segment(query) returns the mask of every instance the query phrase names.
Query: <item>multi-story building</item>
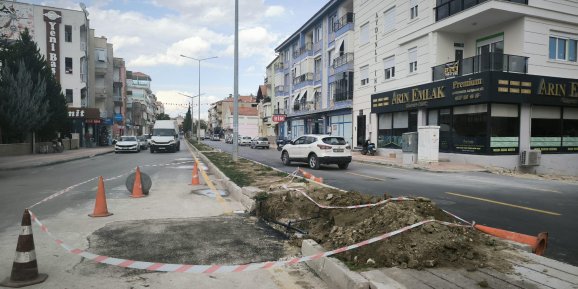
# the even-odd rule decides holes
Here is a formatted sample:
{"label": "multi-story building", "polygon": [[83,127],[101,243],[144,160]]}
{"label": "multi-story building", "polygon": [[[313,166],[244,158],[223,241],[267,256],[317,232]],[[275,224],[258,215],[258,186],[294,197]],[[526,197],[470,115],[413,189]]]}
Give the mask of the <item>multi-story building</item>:
{"label": "multi-story building", "polygon": [[49,62],[55,77],[61,85],[63,94],[66,98],[69,109],[72,137],[80,139],[80,144],[84,146],[100,143],[99,134],[103,121],[100,117],[100,111],[95,106],[95,99],[92,92],[87,93],[87,81],[89,88],[93,85],[88,81],[93,77],[94,69],[94,64],[89,61],[93,52],[92,47],[92,41],[88,27],[88,22],[83,11],[22,3],[11,1],[0,1],[0,34],[3,41],[13,41],[19,38],[22,31],[28,29],[33,39],[37,44],[41,53]]}
{"label": "multi-story building", "polygon": [[113,121],[115,104],[113,97],[114,92],[113,85],[114,64],[113,49],[113,45],[107,41],[107,37],[94,37],[94,30],[90,28],[91,47],[90,51],[93,51],[91,65],[94,65],[94,74],[90,75],[89,89],[90,97],[95,103],[95,107],[99,109],[100,113],[101,122],[97,129],[98,138],[101,145],[108,145],[110,140],[112,140]]}
{"label": "multi-story building", "polygon": [[150,134],[155,120],[156,103],[157,99],[150,89],[151,77],[141,72],[137,72],[127,71],[126,75],[127,95],[127,128],[130,134],[139,135]]}
{"label": "multi-story building", "polygon": [[[232,95],[230,93],[229,97],[211,104],[208,114],[209,119],[208,126],[209,131],[213,132],[221,130],[223,134],[229,134],[233,133],[233,108],[234,100]],[[238,103],[239,112],[240,114],[242,109],[245,116],[253,116],[258,117],[256,97],[252,96],[239,96]],[[258,132],[258,120],[255,118],[255,137]],[[246,108],[254,108],[254,112],[251,110],[246,110]],[[253,120],[249,121],[253,126]]]}
{"label": "multi-story building", "polygon": [[258,103],[257,107],[259,119],[258,124],[258,136],[268,137],[273,140],[276,134],[275,129],[275,122],[273,122],[272,117],[274,110],[274,106],[272,102],[273,97],[268,93],[270,92],[268,80],[266,77],[264,85],[260,85],[258,89],[256,98]]}
{"label": "multi-story building", "polygon": [[274,50],[279,54],[279,62],[274,63],[276,85],[274,89],[277,99],[282,105],[279,109],[285,110],[288,119],[280,125],[279,135],[290,138],[294,138],[307,133],[325,133],[342,136],[351,143],[352,128],[353,68],[354,38],[354,25],[353,0],[331,0],[323,7],[300,28]]}
{"label": "multi-story building", "polygon": [[569,159],[578,160],[578,67],[577,57],[578,37],[578,5],[577,1],[557,0],[550,1],[518,0],[461,1],[455,0],[355,1],[355,88],[353,102],[353,114],[356,144],[365,139],[372,139],[380,149],[392,153],[401,152],[402,133],[416,131],[418,126],[439,126],[439,155],[450,160],[522,170],[520,155],[538,155],[527,150],[534,149],[541,151],[541,164],[532,168],[541,173],[554,172],[576,174],[578,170],[578,161],[568,162]]}
{"label": "multi-story building", "polygon": [[113,93],[114,111],[114,115],[113,119],[114,123],[112,131],[113,133],[113,138],[117,138],[120,136],[124,135],[125,130],[126,108],[126,68],[124,59],[120,58],[113,58]]}

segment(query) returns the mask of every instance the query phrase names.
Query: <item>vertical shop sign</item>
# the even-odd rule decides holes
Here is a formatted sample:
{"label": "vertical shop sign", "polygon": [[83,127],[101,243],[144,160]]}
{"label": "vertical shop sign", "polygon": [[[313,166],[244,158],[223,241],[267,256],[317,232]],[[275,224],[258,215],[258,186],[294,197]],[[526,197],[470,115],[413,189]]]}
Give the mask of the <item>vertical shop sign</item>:
{"label": "vertical shop sign", "polygon": [[54,75],[56,80],[59,81],[60,69],[60,51],[59,47],[60,39],[60,34],[59,25],[62,19],[61,11],[56,11],[44,9],[43,11],[44,19],[46,23],[46,35],[47,55],[47,59],[49,63],[51,70]]}

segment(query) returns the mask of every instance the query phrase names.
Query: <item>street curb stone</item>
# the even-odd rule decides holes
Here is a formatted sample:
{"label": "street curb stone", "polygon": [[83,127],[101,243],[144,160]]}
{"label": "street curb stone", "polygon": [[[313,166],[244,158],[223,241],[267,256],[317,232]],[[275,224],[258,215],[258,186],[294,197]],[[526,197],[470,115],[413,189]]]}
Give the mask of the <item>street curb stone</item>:
{"label": "street curb stone", "polygon": [[[370,288],[370,282],[359,273],[349,270],[346,265],[337,259],[332,257],[323,257],[319,259],[305,262],[319,277],[331,286],[331,288],[348,289],[366,289]],[[308,240],[303,240],[301,250],[303,256],[308,256],[318,254],[326,251],[322,247],[313,240],[307,239]]]}
{"label": "street curb stone", "polygon": [[51,161],[35,164],[29,165],[25,165],[20,167],[10,168],[4,168],[0,167],[0,171],[8,171],[25,169],[41,167],[53,165],[70,162],[72,161],[90,158],[98,156],[107,154],[115,152],[112,149],[111,151],[107,151],[89,155],[86,155],[64,159]]}

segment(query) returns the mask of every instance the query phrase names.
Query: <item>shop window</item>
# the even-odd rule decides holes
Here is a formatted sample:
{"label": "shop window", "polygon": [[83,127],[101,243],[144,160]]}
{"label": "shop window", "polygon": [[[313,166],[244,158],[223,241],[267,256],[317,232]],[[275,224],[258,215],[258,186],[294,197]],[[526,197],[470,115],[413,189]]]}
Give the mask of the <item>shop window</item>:
{"label": "shop window", "polygon": [[491,104],[491,109],[490,130],[491,128],[490,145],[491,153],[517,153],[519,145],[519,120],[518,105],[510,104]]}
{"label": "shop window", "polygon": [[68,74],[72,74],[73,72],[73,63],[72,58],[66,57],[65,60],[65,73]]}
{"label": "shop window", "polygon": [[438,124],[440,127],[440,135],[439,148],[441,152],[447,152],[451,151],[452,145],[452,140],[451,136],[452,132],[452,117],[450,107],[445,109],[440,109],[439,114],[438,120]]}
{"label": "shop window", "polygon": [[540,149],[543,153],[554,152],[559,152],[561,145],[562,138],[561,137],[561,107],[533,106],[532,109],[531,132],[531,141],[530,145],[532,149]]}
{"label": "shop window", "polygon": [[455,151],[463,153],[484,153],[488,150],[486,148],[488,116],[487,109],[487,104],[480,104],[478,105],[456,106],[453,110],[453,130],[452,140]]}
{"label": "shop window", "polygon": [[394,142],[391,137],[392,136],[393,120],[393,114],[391,113],[378,114],[378,138],[377,147],[382,148],[387,148],[392,146]]}
{"label": "shop window", "polygon": [[73,101],[73,90],[71,89],[66,89],[65,91],[65,95],[67,103],[72,103]]}
{"label": "shop window", "polygon": [[428,109],[428,118],[427,125],[433,126],[437,126],[438,124],[438,117],[439,111],[434,109],[430,109],[429,111]]}
{"label": "shop window", "polygon": [[578,152],[578,108],[564,108],[563,114],[562,135],[562,147],[565,152]]}

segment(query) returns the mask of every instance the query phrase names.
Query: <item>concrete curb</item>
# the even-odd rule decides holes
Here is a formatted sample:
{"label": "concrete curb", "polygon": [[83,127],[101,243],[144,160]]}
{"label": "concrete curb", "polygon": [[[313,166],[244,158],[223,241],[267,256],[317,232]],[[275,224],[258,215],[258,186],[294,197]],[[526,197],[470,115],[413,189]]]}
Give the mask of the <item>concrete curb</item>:
{"label": "concrete curb", "polygon": [[73,161],[78,160],[90,158],[98,156],[107,154],[115,152],[114,151],[114,149],[112,150],[89,155],[84,155],[70,158],[51,161],[40,163],[30,165],[26,165],[18,167],[12,168],[4,168],[0,167],[0,171],[8,171],[25,169],[41,167],[59,164]]}
{"label": "concrete curb", "polygon": [[194,146],[187,141],[187,143],[190,147],[208,167],[210,173],[216,176],[220,180],[217,180],[230,194],[232,198],[238,201],[250,212],[255,208],[255,200],[251,198],[256,194],[255,189],[257,188],[249,187],[245,187],[241,188],[232,181],[215,165],[202,153]]}
{"label": "concrete curb", "polygon": [[[366,289],[370,288],[370,282],[359,273],[349,270],[346,265],[337,259],[332,257],[323,257],[317,260],[306,261],[307,266],[311,268],[320,278],[328,284],[330,288],[351,289]],[[307,239],[309,240],[303,240],[301,250],[303,256],[308,256],[318,254],[326,251],[318,244],[314,240]]]}
{"label": "concrete curb", "polygon": [[416,170],[432,172],[437,173],[449,173],[470,172],[492,172],[489,170],[484,168],[475,170],[461,170],[457,169],[439,170],[434,170],[419,166],[407,166],[390,163],[370,162],[372,161],[359,160],[353,159],[354,162],[358,162],[361,163],[378,165],[388,167],[400,168],[405,169],[412,169]]}

